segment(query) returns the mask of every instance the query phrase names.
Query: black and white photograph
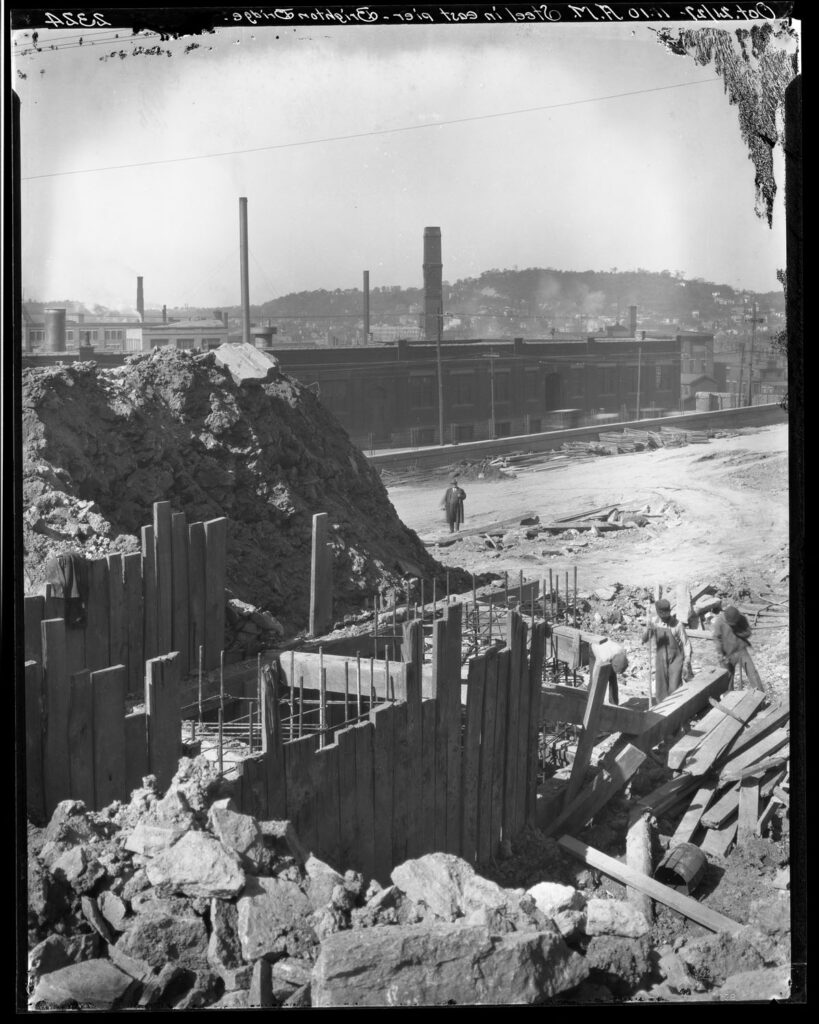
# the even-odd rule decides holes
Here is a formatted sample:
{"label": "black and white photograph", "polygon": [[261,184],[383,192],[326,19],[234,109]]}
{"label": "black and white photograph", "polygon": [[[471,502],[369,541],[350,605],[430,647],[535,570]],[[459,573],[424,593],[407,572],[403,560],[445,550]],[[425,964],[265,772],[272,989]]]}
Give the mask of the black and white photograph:
{"label": "black and white photograph", "polygon": [[18,1011],[805,1003],[806,997],[806,833],[801,10],[794,2],[710,4],[526,4],[7,9],[4,395],[8,626],[14,630]]}

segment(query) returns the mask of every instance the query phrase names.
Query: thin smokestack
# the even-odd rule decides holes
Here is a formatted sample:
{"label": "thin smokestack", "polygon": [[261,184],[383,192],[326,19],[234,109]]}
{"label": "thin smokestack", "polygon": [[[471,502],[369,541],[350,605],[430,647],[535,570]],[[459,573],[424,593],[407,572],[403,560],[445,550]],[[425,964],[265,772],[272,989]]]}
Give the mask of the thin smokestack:
{"label": "thin smokestack", "polygon": [[637,337],[637,305],[629,305],[629,328],[631,337]]}
{"label": "thin smokestack", "polygon": [[136,308],[141,321],[144,321],[144,306],[143,283],[143,276],[137,276],[137,287]]}
{"label": "thin smokestack", "polygon": [[439,330],[443,328],[440,319],[442,312],[442,276],[441,231],[440,227],[425,227],[424,234],[424,256],[423,269],[424,291],[424,333],[426,341],[437,339]]}
{"label": "thin smokestack", "polygon": [[364,337],[365,343],[369,340],[370,330],[370,295],[369,270],[363,270],[363,308],[364,330]]}
{"label": "thin smokestack", "polygon": [[45,326],[45,351],[50,352],[66,352],[66,308],[48,308],[44,310]]}
{"label": "thin smokestack", "polygon": [[242,326],[242,338],[244,343],[250,344],[250,314],[249,291],[248,258],[247,197],[240,197],[239,201],[240,207],[240,246],[241,280]]}
{"label": "thin smokestack", "polygon": [[166,305],[163,305],[162,310],[162,324],[167,323],[167,309]]}

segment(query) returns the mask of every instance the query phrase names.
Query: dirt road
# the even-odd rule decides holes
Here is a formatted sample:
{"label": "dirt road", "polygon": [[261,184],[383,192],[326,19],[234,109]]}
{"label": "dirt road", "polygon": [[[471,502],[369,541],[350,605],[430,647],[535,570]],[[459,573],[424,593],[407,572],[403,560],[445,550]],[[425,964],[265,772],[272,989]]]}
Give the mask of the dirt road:
{"label": "dirt road", "polygon": [[[788,566],[788,474],[787,425],[740,431],[734,436],[712,439],[706,444],[609,456],[573,465],[520,471],[514,479],[488,480],[460,478],[467,495],[465,528],[474,528],[534,512],[544,521],[617,502],[625,508],[648,510],[659,517],[643,528],[569,540],[564,534],[527,541],[523,530],[509,530],[501,551],[490,548],[482,537],[468,537],[448,547],[430,549],[442,563],[478,572],[540,573],[541,568],[577,566],[580,590],[603,584],[645,585],[688,578],[692,584],[739,571],[779,582]],[[389,496],[403,522],[423,537],[449,537],[438,505],[449,475],[440,473],[426,480],[388,481]]]}

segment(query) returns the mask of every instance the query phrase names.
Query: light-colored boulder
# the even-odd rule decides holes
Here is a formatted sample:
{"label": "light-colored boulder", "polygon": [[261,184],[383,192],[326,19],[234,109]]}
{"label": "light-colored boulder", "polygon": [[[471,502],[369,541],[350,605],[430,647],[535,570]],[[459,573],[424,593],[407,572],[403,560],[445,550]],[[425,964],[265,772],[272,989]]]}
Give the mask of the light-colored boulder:
{"label": "light-colored boulder", "polygon": [[135,917],[127,930],[120,936],[115,948],[128,956],[145,962],[156,968],[160,968],[170,960],[183,965],[198,967],[206,964],[208,939],[203,919],[193,913],[170,915],[160,912],[148,912]]}
{"label": "light-colored boulder", "polygon": [[108,923],[115,931],[120,932],[124,930],[127,913],[127,908],[123,900],[109,891],[105,891],[100,896],[98,900],[98,906],[101,913]]}
{"label": "light-colored boulder", "polygon": [[588,936],[611,935],[629,938],[639,938],[648,933],[651,928],[644,914],[629,902],[616,900],[590,899],[586,905],[586,918],[585,931]]}
{"label": "light-colored boulder", "polygon": [[249,876],[242,894],[237,901],[238,923],[238,932],[243,959],[251,963],[260,957],[283,951],[282,937],[289,931],[312,931],[308,919],[312,909],[309,899],[294,882],[275,878]]}
{"label": "light-colored boulder", "polygon": [[132,1006],[138,990],[138,983],[108,960],[95,958],[65,967],[44,975],[37,984],[31,997],[30,1006],[35,1009],[44,1004],[51,1008],[116,1009]]}
{"label": "light-colored boulder", "polygon": [[246,870],[255,871],[258,867],[265,851],[261,832],[256,821],[252,816],[239,813],[229,808],[213,805],[210,809],[208,817],[210,828],[225,848],[235,853]]}
{"label": "light-colored boulder", "polygon": [[317,910],[331,902],[333,891],[335,887],[344,883],[344,877],[330,866],[311,854],[305,862],[304,867],[308,880],[307,892],[312,907]]}
{"label": "light-colored boulder", "polygon": [[170,848],[156,855],[146,866],[147,877],[152,884],[189,896],[194,896],[230,898],[238,894],[245,884],[245,875],[235,854],[225,849],[221,843],[206,832],[189,831]]}
{"label": "light-colored boulder", "polygon": [[189,829],[189,825],[150,823],[141,819],[124,842],[125,849],[146,858],[152,858],[171,847],[183,837]]}
{"label": "light-colored boulder", "polygon": [[68,947],[67,940],[61,935],[51,934],[30,951],[28,957],[28,970],[29,986],[33,989],[37,982],[42,976],[67,966],[72,962]]}
{"label": "light-colored boulder", "polygon": [[447,923],[425,926],[398,926],[339,932],[326,937],[313,971],[312,996],[313,1006],[366,1006],[518,1004],[532,1004],[577,986],[589,973],[583,957],[569,950],[556,932],[511,933],[501,936],[492,935],[486,928]]}
{"label": "light-colored boulder", "polygon": [[779,966],[734,974],[728,978],[722,986],[712,993],[718,1001],[768,1002],[772,1000],[787,1000],[791,993],[791,970],[789,966]]}
{"label": "light-colored boulder", "polygon": [[449,922],[464,914],[464,887],[467,881],[475,875],[474,869],[467,862],[456,856],[444,853],[431,853],[416,859],[408,860],[394,868],[391,874],[391,881],[415,903],[424,905],[439,919]]}
{"label": "light-colored boulder", "polygon": [[585,897],[574,887],[551,882],[540,882],[526,891],[534,900],[539,910],[548,917],[553,918],[556,914],[566,911],[583,910],[585,905]]}
{"label": "light-colored boulder", "polygon": [[238,933],[238,913],[235,903],[213,898],[211,902],[210,916],[211,930],[207,953],[208,961],[214,969],[220,972],[239,968],[242,964],[241,946]]}

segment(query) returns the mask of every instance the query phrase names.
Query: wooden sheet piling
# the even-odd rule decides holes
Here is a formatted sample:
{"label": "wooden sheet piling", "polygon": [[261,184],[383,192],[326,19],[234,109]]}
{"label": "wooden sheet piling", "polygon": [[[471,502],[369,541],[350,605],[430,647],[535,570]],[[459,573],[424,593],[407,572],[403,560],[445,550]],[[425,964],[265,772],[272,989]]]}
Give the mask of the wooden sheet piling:
{"label": "wooden sheet piling", "polygon": [[357,652],[356,657],[356,715],[360,720],[362,713],[362,689],[361,658],[360,653]]}
{"label": "wooden sheet piling", "polygon": [[326,512],[313,515],[312,526],[312,537],[309,632],[311,636],[321,636],[332,626],[332,573],[331,550],[328,543],[329,516]]}
{"label": "wooden sheet piling", "polygon": [[[410,780],[410,755],[408,739],[408,706],[405,701],[391,706],[393,717],[393,788],[391,804],[392,814],[392,852],[390,868],[407,860],[408,831],[408,800]],[[381,825],[377,818],[375,824],[376,834]],[[412,666],[404,666],[403,671],[408,672]],[[389,872],[387,872],[387,884],[389,881]],[[406,688],[407,679],[403,681]]]}
{"label": "wooden sheet piling", "polygon": [[[177,654],[172,653],[149,660],[147,667],[146,690],[146,707],[149,747],[149,759],[151,771],[156,777],[159,789],[164,792],[177,769],[181,743],[180,728],[179,670]],[[220,755],[221,751],[221,717],[220,713]]]}
{"label": "wooden sheet piling", "polygon": [[[95,797],[99,808],[105,807],[115,799],[126,799],[125,731],[124,726],[126,679],[125,666],[119,665],[91,673],[90,682],[93,701],[93,766]],[[176,708],[167,708],[172,724],[176,724],[176,733],[171,746],[171,736],[163,732],[163,736],[168,735],[167,755],[171,770],[167,775],[163,767],[153,771],[163,792],[177,768],[180,720],[178,698],[178,675],[173,693],[176,697]],[[156,699],[151,706],[156,709]]]}
{"label": "wooden sheet piling", "polygon": [[491,814],[489,839],[490,845],[489,857],[496,857],[501,838],[504,807],[504,779],[506,724],[511,668],[511,652],[503,649],[498,656],[497,697],[495,716],[493,763],[494,776],[492,780]]}
{"label": "wooden sheet piling", "polygon": [[530,646],[529,667],[530,708],[528,722],[526,791],[526,821],[534,825],[536,812],[538,768],[538,736],[541,719],[541,697],[543,668],[547,627],[545,622],[532,626]]}
{"label": "wooden sheet piling", "polygon": [[354,856],[355,838],[356,788],[355,727],[352,726],[336,733],[336,740],[338,744],[339,781],[339,860],[341,865],[352,865]]}
{"label": "wooden sheet piling", "polygon": [[172,584],[173,582],[171,505],[169,501],[160,501],[153,504],[153,520],[156,570],[157,630],[158,654],[169,653],[173,648],[172,618],[173,614]]}
{"label": "wooden sheet piling", "polygon": [[433,643],[432,670],[434,683],[436,716],[434,737],[435,785],[434,802],[432,808],[428,808],[434,819],[434,836],[432,849],[439,851],[446,851],[447,821],[447,758],[449,717],[448,712],[449,690],[447,648],[447,624],[445,620],[438,620],[433,627]]}
{"label": "wooden sheet piling", "polygon": [[286,783],[284,763],[284,740],[281,723],[280,708],[272,673],[264,671],[262,683],[262,699],[260,715],[262,752],[265,756],[265,764],[267,776],[267,797],[268,801],[267,814],[273,818],[283,818],[286,813]]}
{"label": "wooden sheet piling", "polygon": [[372,737],[374,812],[374,876],[383,885],[389,884],[389,874],[392,868],[392,811],[395,762],[394,708],[387,704],[381,704],[370,711],[370,720],[374,727]]}
{"label": "wooden sheet piling", "polygon": [[43,753],[45,737],[45,703],[43,689],[43,671],[40,661],[31,659],[25,662],[25,707],[26,803],[28,811],[35,823],[45,822],[46,812],[44,782],[44,764]]}
{"label": "wooden sheet piling", "polygon": [[85,643],[85,667],[92,671],[107,667],[111,664],[109,652],[109,631],[110,607],[108,563],[105,558],[91,559],[87,564],[88,586],[88,598],[86,612]]}
{"label": "wooden sheet piling", "polygon": [[156,562],[156,557],[153,526],[142,526],[141,531],[141,542],[144,622],[143,639],[143,656],[146,661],[155,657],[158,652],[157,617]]}
{"label": "wooden sheet piling", "polygon": [[213,669],[219,662],[219,656],[224,647],[225,637],[225,588],[227,537],[227,518],[218,518],[204,523],[206,561],[205,634],[206,669]]}
{"label": "wooden sheet piling", "polygon": [[109,591],[109,626],[108,649],[108,666],[117,665],[127,665],[127,654],[128,634],[126,614],[122,556],[119,552],[106,556]]}
{"label": "wooden sheet piling", "polygon": [[323,748],[325,741],[325,731],[327,728],[327,706],[326,683],[326,670],[322,668],[320,671],[320,697],[319,720],[319,746]]}
{"label": "wooden sheet piling", "polygon": [[206,597],[206,563],[205,530],[203,521],[188,525],[188,600],[191,665],[205,643],[206,617],[205,611]]}
{"label": "wooden sheet piling", "polygon": [[521,636],[522,620],[517,611],[508,610],[507,615],[506,644],[511,656],[507,704],[504,777],[504,788],[503,811],[501,827],[503,839],[510,839],[517,829],[516,813],[517,789],[517,755],[519,750],[518,733],[519,728],[520,698],[521,658],[525,658],[525,649],[522,650]]}
{"label": "wooden sheet piling", "polygon": [[355,738],[356,803],[355,826],[355,841],[359,869],[367,879],[373,878],[375,868],[374,845],[374,809],[373,805],[374,791],[373,756],[374,726],[369,722],[363,722],[353,727]]}
{"label": "wooden sheet piling", "polygon": [[69,688],[66,670],[65,624],[63,619],[46,619],[41,622],[43,682],[46,727],[43,757],[45,800],[45,813],[49,817],[59,801],[70,798],[69,756],[67,727],[69,704]]}
{"label": "wooden sheet piling", "polygon": [[33,661],[42,662],[41,636],[40,623],[44,620],[45,600],[42,595],[24,596],[24,657],[26,661]]}
{"label": "wooden sheet piling", "polygon": [[412,859],[422,854],[423,821],[422,732],[421,667],[415,660],[406,663],[406,684],[407,688],[406,713],[407,765],[406,799],[406,825],[407,831],[406,856]]}
{"label": "wooden sheet piling", "polygon": [[472,658],[468,665],[467,702],[467,716],[462,765],[462,785],[461,856],[469,863],[474,865],[477,861],[478,851],[480,759],[481,745],[481,733],[486,675],[486,658]]}
{"label": "wooden sheet piling", "polygon": [[[70,676],[70,687],[67,729],[68,735],[70,790],[73,799],[82,800],[89,810],[97,809],[104,804],[97,804],[95,792],[94,709],[94,696],[90,673],[85,669]],[[124,786],[115,796],[121,799],[124,795]],[[107,737],[102,737],[103,744],[107,744]]]}
{"label": "wooden sheet piling", "polygon": [[180,676],[187,676],[191,663],[189,637],[190,628],[189,605],[189,571],[188,528],[185,512],[176,512],[171,515],[172,635],[172,649],[179,653],[180,663]]}
{"label": "wooden sheet piling", "polygon": [[447,678],[445,695],[447,724],[446,811],[446,851],[455,855],[460,854],[462,797],[461,790],[461,658],[463,611],[464,605],[460,602],[456,602],[447,607],[446,628],[446,672]]}
{"label": "wooden sheet piling", "polygon": [[127,676],[127,690],[131,693],[141,693],[144,689],[145,658],[143,654],[143,621],[145,613],[143,601],[142,559],[139,551],[123,555],[123,580],[126,640],[125,661]]}

